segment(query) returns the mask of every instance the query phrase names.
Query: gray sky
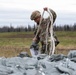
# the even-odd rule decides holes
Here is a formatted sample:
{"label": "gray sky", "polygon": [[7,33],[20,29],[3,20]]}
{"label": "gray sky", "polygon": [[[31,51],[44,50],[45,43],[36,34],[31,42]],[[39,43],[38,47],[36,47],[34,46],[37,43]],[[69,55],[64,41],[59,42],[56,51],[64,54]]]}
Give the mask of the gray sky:
{"label": "gray sky", "polygon": [[11,25],[15,27],[22,26],[27,26],[29,23],[29,25],[33,25],[35,23],[30,20],[30,16],[32,12],[32,11],[37,10],[38,10],[42,12],[44,7],[48,7],[54,10],[57,14],[57,18],[55,22],[57,25],[72,24],[76,23],[76,0],[0,0],[0,27],[5,25],[10,26],[10,24],[13,24]]}

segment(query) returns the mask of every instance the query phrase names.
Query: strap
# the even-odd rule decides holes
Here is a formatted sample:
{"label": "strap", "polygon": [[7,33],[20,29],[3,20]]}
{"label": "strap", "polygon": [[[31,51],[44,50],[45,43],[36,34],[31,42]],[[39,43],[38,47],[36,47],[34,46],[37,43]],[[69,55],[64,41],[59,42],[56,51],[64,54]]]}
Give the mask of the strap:
{"label": "strap", "polygon": [[51,38],[50,36],[51,42],[51,46],[50,50],[49,55],[54,54],[55,50],[55,45],[53,33],[53,16],[51,12],[50,14],[50,8],[47,12],[49,13],[50,17],[51,25],[50,26],[50,30]]}
{"label": "strap", "polygon": [[43,11],[39,24],[36,35],[35,34],[35,39],[37,37],[39,30],[42,19],[45,11]]}

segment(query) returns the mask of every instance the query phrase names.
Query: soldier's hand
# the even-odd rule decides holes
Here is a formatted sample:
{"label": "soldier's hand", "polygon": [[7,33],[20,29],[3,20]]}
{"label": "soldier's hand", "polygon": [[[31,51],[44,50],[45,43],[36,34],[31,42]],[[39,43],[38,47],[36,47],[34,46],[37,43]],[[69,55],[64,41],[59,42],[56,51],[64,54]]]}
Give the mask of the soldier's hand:
{"label": "soldier's hand", "polygon": [[33,41],[36,41],[37,39],[38,38],[33,38]]}
{"label": "soldier's hand", "polygon": [[48,8],[46,7],[42,9],[44,9],[44,11],[48,11]]}

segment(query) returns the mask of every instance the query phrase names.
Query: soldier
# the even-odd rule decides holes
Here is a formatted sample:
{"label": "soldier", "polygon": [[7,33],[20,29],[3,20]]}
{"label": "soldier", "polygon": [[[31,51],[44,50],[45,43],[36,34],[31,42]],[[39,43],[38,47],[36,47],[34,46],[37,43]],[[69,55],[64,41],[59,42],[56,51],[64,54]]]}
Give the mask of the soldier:
{"label": "soldier", "polygon": [[[50,27],[50,22],[51,24],[50,17],[46,18],[42,18],[42,19],[39,29],[38,34],[37,32],[39,24],[40,22],[41,17],[41,13],[37,10],[33,12],[32,13],[30,19],[35,21],[37,24],[36,31],[35,29],[35,34],[36,36],[36,32],[37,34],[38,35],[37,36],[33,38],[33,42],[34,41],[32,45],[30,46],[37,46],[40,40],[42,46],[41,50],[41,54],[45,53],[46,49],[46,41],[45,43],[46,39],[46,29],[49,22],[49,29]],[[57,16],[55,12],[51,9],[50,8],[50,13],[52,13],[53,17],[53,23],[54,23]],[[55,45],[56,47],[59,43],[59,42],[56,36],[54,35],[55,41]],[[48,54],[49,52],[49,46],[50,46],[48,41],[47,46]],[[44,9],[44,11],[48,11],[48,8],[46,7],[42,9]],[[50,38],[50,33],[48,28],[48,35]]]}

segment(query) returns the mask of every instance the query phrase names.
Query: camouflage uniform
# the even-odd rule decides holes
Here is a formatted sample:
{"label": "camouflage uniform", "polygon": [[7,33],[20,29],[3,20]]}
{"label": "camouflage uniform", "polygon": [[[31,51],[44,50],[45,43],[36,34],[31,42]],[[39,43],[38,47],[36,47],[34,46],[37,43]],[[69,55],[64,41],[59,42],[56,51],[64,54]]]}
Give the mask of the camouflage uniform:
{"label": "camouflage uniform", "polygon": [[[41,53],[45,53],[46,50],[46,42],[45,42],[46,41],[46,28],[47,28],[47,25],[49,25],[49,28],[50,28],[50,23],[52,22],[50,21],[50,17],[49,17],[45,19],[43,18],[40,25],[38,34],[36,38],[38,39],[34,42],[39,43],[39,40],[41,42],[42,48],[41,48]],[[50,9],[50,13],[52,13],[53,16],[53,24],[56,18],[56,13],[53,10]],[[49,54],[49,46],[50,46],[49,41],[47,45],[47,49]],[[50,33],[48,28],[48,36],[49,36],[47,39],[50,37]],[[35,33],[36,34],[38,27],[36,28]],[[39,26],[38,24],[37,26]],[[36,11],[35,11],[36,12]],[[39,12],[40,13],[40,12]],[[49,23],[49,24],[48,24]],[[55,37],[56,37],[56,36]]]}

